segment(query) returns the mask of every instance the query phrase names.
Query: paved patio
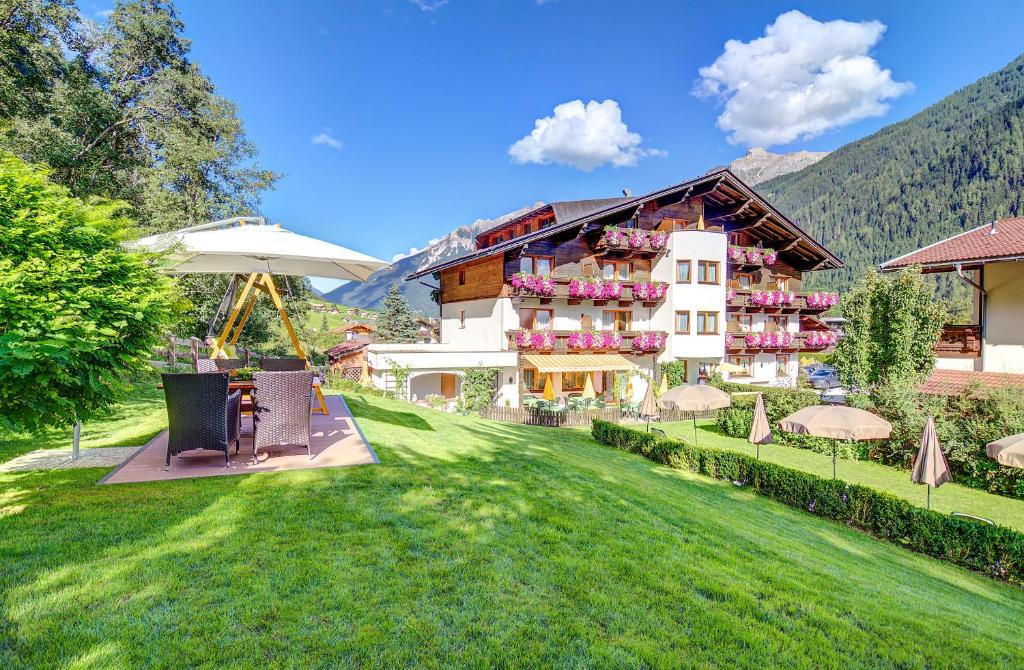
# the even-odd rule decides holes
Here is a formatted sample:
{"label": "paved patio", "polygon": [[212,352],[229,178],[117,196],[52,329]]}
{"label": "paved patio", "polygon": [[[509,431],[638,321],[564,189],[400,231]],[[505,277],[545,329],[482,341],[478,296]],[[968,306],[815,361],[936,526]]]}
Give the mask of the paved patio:
{"label": "paved patio", "polygon": [[[312,414],[312,460],[303,448],[271,451],[268,458],[261,449],[259,463],[252,464],[252,437],[243,437],[238,455],[232,450],[230,467],[225,468],[223,452],[203,451],[186,452],[172,458],[170,469],[165,466],[167,431],[162,432],[118,468],[101,480],[103,484],[172,480],[185,478],[219,476],[301,469],[323,468],[378,463],[376,455],[362,434],[341,396],[326,396],[329,415]],[[243,433],[251,432],[251,419],[243,416]]]}

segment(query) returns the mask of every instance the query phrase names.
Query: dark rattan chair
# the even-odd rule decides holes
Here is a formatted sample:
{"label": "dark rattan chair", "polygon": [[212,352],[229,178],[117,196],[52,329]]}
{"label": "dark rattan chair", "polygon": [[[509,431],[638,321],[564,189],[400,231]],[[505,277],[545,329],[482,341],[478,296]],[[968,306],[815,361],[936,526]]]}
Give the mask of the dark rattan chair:
{"label": "dark rattan chair", "polygon": [[245,367],[245,361],[238,359],[214,359],[214,362],[218,371],[226,371],[238,369]]}
{"label": "dark rattan chair", "polygon": [[204,374],[162,374],[168,415],[168,443],[165,465],[170,466],[170,457],[189,450],[206,449],[225,452],[225,465],[229,464],[229,442],[234,438],[237,454],[240,423],[240,392],[228,396],[228,376],[225,372]]}
{"label": "dark rattan chair", "polygon": [[209,373],[218,371],[218,369],[215,360],[201,358],[196,361],[196,373]]}
{"label": "dark rattan chair", "polygon": [[274,358],[266,357],[261,360],[260,368],[265,371],[301,371],[306,369],[306,360],[294,357],[286,358]]}
{"label": "dark rattan chair", "polygon": [[311,392],[313,377],[312,371],[294,371],[290,372],[258,372],[253,374],[254,396],[253,462],[257,462],[259,449],[272,446],[301,445],[306,446],[308,455],[312,459],[310,428],[311,414]]}

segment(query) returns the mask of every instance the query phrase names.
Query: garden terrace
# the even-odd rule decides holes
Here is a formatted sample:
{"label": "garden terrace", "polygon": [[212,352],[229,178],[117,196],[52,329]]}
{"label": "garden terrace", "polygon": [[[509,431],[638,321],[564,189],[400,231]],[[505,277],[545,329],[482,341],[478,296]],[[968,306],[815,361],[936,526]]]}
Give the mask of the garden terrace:
{"label": "garden terrace", "polygon": [[[570,353],[576,351],[646,354],[659,353],[664,349],[668,334],[662,331],[607,331],[561,330],[529,331],[518,329],[506,331],[510,348],[522,351],[534,351],[560,353]],[[580,335],[590,334],[606,338],[611,337],[622,338],[619,347],[605,346],[584,346]],[[545,344],[536,346],[537,337],[532,338],[535,344],[530,344],[531,338],[522,336],[528,333],[545,335]],[[645,339],[652,345],[638,350],[634,348],[634,341],[638,338]],[[581,344],[575,344],[578,340]]]}

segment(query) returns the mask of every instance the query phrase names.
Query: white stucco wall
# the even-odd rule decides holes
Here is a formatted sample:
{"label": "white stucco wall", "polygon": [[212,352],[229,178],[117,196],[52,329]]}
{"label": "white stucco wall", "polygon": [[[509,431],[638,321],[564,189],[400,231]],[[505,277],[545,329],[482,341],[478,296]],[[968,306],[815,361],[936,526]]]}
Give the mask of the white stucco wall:
{"label": "white stucco wall", "polygon": [[950,358],[936,357],[935,369],[963,371],[981,371],[981,360],[978,358]]}
{"label": "white stucco wall", "polygon": [[[518,328],[518,317],[509,298],[492,298],[448,303],[442,305],[441,316],[441,343],[462,348],[468,351],[498,351],[507,348],[506,330]],[[465,313],[465,327],[460,323],[460,313],[463,309]]]}
{"label": "white stucco wall", "polygon": [[985,312],[985,321],[983,330],[982,369],[989,372],[1001,372],[1024,373],[1024,263],[995,263],[986,265],[983,274],[986,293]]}

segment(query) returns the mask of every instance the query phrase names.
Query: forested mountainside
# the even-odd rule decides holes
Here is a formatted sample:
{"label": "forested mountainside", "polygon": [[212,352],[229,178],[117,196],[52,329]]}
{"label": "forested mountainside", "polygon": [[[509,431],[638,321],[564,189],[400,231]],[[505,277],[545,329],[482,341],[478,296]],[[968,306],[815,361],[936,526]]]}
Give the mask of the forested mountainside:
{"label": "forested mountainside", "polygon": [[847,264],[845,269],[813,274],[812,285],[843,290],[869,266],[997,218],[1020,215],[1024,210],[1024,56],[1020,56],[1004,68],[973,83],[906,120],[887,126],[870,136],[841,147],[808,168],[767,181],[757,189],[776,206],[835,252]]}

